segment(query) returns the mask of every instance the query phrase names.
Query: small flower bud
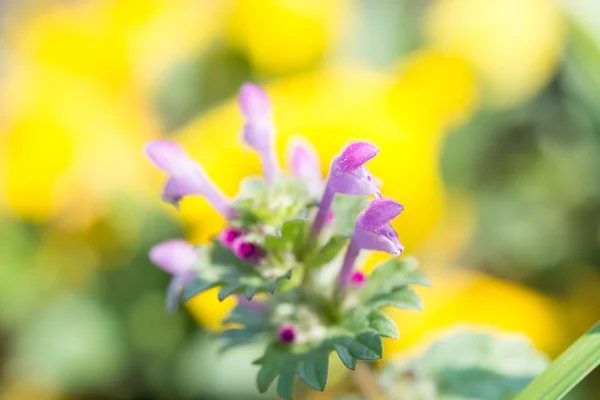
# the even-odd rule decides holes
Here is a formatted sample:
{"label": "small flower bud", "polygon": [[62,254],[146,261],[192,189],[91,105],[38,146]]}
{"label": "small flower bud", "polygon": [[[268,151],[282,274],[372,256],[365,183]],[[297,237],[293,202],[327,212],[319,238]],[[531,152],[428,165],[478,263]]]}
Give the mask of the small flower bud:
{"label": "small flower bud", "polygon": [[363,272],[357,271],[352,274],[351,280],[354,286],[360,287],[363,286],[366,282],[366,277]]}
{"label": "small flower bud", "polygon": [[287,325],[280,327],[278,331],[278,338],[281,343],[288,344],[295,342],[297,336],[295,327],[291,325]]}
{"label": "small flower bud", "polygon": [[233,245],[233,251],[236,256],[241,259],[250,262],[258,262],[264,255],[262,249],[253,243],[246,241],[244,237],[241,236],[234,240]]}
{"label": "small flower bud", "polygon": [[220,242],[223,247],[231,249],[233,248],[233,244],[236,239],[242,235],[242,231],[238,229],[230,227],[227,227],[220,232],[219,237]]}

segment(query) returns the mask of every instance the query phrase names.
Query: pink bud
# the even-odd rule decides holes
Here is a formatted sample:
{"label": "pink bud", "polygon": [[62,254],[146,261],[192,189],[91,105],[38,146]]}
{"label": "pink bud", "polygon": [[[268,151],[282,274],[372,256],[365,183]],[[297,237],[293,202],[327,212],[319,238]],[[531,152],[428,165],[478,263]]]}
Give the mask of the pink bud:
{"label": "pink bud", "polygon": [[365,284],[366,283],[366,279],[365,275],[361,272],[359,271],[355,271],[357,272],[354,272],[351,278],[352,283],[356,286],[359,287]]}
{"label": "pink bud", "polygon": [[243,233],[238,229],[230,227],[227,227],[221,231],[219,235],[220,243],[226,248],[232,249],[234,241]]}
{"label": "pink bud", "polygon": [[258,262],[264,255],[262,249],[253,243],[246,241],[244,237],[240,236],[234,240],[233,245],[233,251],[236,256],[241,259],[250,262]]}
{"label": "pink bud", "polygon": [[290,325],[287,325],[280,327],[278,333],[278,338],[281,343],[290,344],[288,343],[293,343],[296,339],[296,329],[294,326]]}

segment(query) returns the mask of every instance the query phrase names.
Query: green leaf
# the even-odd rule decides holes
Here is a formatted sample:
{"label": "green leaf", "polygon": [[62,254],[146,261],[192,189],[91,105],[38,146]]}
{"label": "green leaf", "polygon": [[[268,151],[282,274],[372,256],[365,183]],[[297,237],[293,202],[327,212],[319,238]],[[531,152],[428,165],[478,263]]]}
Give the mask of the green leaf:
{"label": "green leaf", "polygon": [[325,351],[324,349],[319,349],[302,357],[298,363],[297,370],[298,377],[310,387],[316,390],[324,391],[327,379],[329,362],[329,351]]}
{"label": "green leaf", "polygon": [[241,305],[237,305],[231,312],[227,318],[222,322],[225,324],[239,324],[246,327],[251,327],[258,326],[263,324],[263,322],[259,315],[254,311],[248,308]]}
{"label": "green leaf", "polygon": [[394,321],[384,313],[380,311],[372,311],[368,318],[369,322],[369,326],[376,331],[382,336],[394,339],[398,339],[399,335],[398,329]]}
{"label": "green leaf", "polygon": [[355,362],[350,362],[345,351],[342,347],[346,348],[351,357],[357,360],[365,360],[372,361],[380,359],[383,351],[381,338],[376,332],[370,331],[366,331],[359,334],[355,337],[349,336],[342,336],[334,339],[333,344],[339,356],[341,352],[344,358],[340,357],[341,361],[348,367],[350,366],[355,367]]}
{"label": "green leaf", "polygon": [[293,400],[293,394],[294,382],[295,376],[296,364],[295,360],[291,359],[289,361],[285,362],[281,370],[277,385],[277,392],[278,396],[285,400]]}
{"label": "green leaf", "polygon": [[539,376],[516,397],[515,400],[529,400],[540,399],[557,400],[562,398],[600,364],[600,321],[589,331],[581,337],[574,343],[563,353]]}
{"label": "green leaf", "polygon": [[350,238],[337,235],[331,237],[329,241],[306,263],[309,268],[316,268],[321,266],[327,264],[333,260],[347,244]]}
{"label": "green leaf", "polygon": [[285,241],[291,245],[291,248],[298,259],[300,254],[303,249],[306,237],[307,225],[307,221],[302,219],[293,219],[285,222],[282,227],[282,237]]}
{"label": "green leaf", "polygon": [[257,287],[249,286],[244,290],[244,294],[246,298],[246,299],[251,300],[257,292],[259,288]]}
{"label": "green leaf", "polygon": [[354,230],[354,225],[358,214],[369,204],[369,199],[361,196],[352,196],[340,194],[336,194],[333,202],[332,209],[334,213],[334,219],[333,226],[335,233],[344,236],[351,236]]}
{"label": "green leaf", "polygon": [[257,386],[260,393],[266,392],[273,381],[279,373],[277,366],[268,363],[262,365],[257,375]]}
{"label": "green leaf", "polygon": [[196,279],[184,287],[183,292],[183,300],[187,301],[199,294],[218,285],[220,282],[216,281],[216,282],[207,281],[200,278],[196,278]]}
{"label": "green leaf", "polygon": [[343,364],[350,370],[354,370],[356,366],[356,359],[351,355],[349,350],[347,346],[341,343],[335,343],[333,346]]}
{"label": "green leaf", "polygon": [[239,290],[242,286],[239,282],[233,282],[222,286],[218,293],[218,297],[219,301],[223,301],[225,298]]}
{"label": "green leaf", "polygon": [[[434,397],[439,400],[471,400],[475,399],[498,400],[512,399],[547,366],[547,357],[535,349],[530,340],[526,336],[515,334],[494,334],[472,330],[458,329],[442,336],[432,343],[427,350],[388,362],[379,373],[380,384],[394,399],[396,393],[402,393],[406,399]],[[553,397],[534,396],[527,399],[551,400]]]}
{"label": "green leaf", "polygon": [[422,310],[422,303],[420,298],[416,292],[407,286],[403,286],[390,293],[381,293],[367,300],[367,304],[375,309],[379,309],[387,306],[391,306],[402,309],[413,310]]}
{"label": "green leaf", "polygon": [[283,237],[270,235],[266,235],[263,247],[266,251],[271,252],[277,252],[286,250],[286,241]]}

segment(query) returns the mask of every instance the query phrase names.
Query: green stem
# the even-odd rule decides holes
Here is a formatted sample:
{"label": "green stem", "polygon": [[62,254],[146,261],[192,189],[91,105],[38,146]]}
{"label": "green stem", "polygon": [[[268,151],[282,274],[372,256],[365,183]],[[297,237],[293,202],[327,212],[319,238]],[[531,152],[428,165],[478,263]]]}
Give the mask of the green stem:
{"label": "green stem", "polygon": [[559,400],[564,396],[600,364],[600,321],[594,327],[581,337],[564,352],[540,375],[523,390],[514,400]]}
{"label": "green stem", "polygon": [[388,398],[379,385],[379,383],[374,375],[370,366],[365,361],[358,361],[353,376],[354,380],[365,400],[388,400]]}

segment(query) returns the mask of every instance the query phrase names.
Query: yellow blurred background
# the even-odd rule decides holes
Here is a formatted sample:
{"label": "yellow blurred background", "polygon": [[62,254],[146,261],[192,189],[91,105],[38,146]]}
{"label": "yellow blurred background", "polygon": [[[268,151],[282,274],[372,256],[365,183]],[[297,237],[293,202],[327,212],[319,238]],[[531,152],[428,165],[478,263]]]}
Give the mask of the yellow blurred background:
{"label": "yellow blurred background", "polygon": [[[369,168],[384,182],[384,194],[399,200],[407,209],[394,224],[409,254],[418,257],[434,285],[422,291],[424,312],[391,312],[401,330],[401,340],[385,342],[386,360],[393,359],[422,339],[457,323],[471,323],[529,335],[539,349],[554,357],[600,318],[600,54],[600,6],[593,0],[401,0],[393,1],[359,0],[3,0],[0,9],[0,400],[59,399],[260,399],[253,386],[255,369],[250,365],[260,348],[219,355],[212,336],[232,302],[219,303],[214,292],[199,295],[174,317],[164,314],[163,293],[169,278],[147,261],[148,248],[162,239],[185,236],[198,244],[216,233],[224,221],[201,199],[185,199],[180,213],[158,200],[162,177],[141,154],[144,141],[165,136],[181,142],[229,196],[235,194],[242,176],[260,172],[258,160],[238,141],[242,122],[234,98],[239,85],[248,80],[264,85],[274,104],[280,157],[290,136],[301,133],[315,144],[325,165],[349,139],[369,139],[383,150]],[[600,388],[588,378],[574,399],[599,399]]]}

